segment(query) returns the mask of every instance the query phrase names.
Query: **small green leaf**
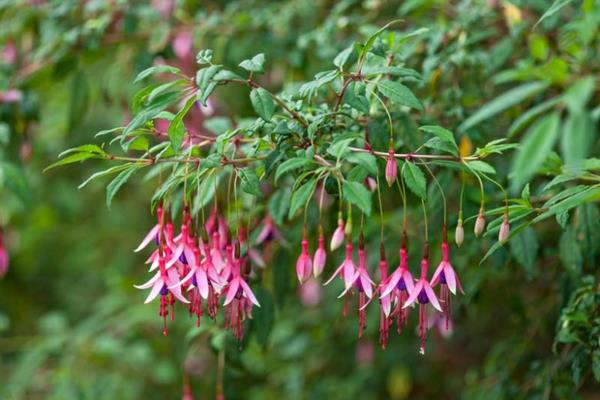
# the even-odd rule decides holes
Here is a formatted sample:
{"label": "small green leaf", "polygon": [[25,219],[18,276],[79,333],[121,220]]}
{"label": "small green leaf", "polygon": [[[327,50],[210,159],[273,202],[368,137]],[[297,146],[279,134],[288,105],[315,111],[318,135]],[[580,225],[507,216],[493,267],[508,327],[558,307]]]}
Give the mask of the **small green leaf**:
{"label": "small green leaf", "polygon": [[249,167],[238,170],[238,174],[241,180],[241,187],[244,192],[254,195],[258,196],[262,195],[259,185],[259,179],[254,169],[248,168]]}
{"label": "small green leaf", "polygon": [[196,56],[196,60],[198,64],[209,64],[212,62],[213,54],[213,50],[211,49],[204,49],[200,51],[199,51]]}
{"label": "small green leaf", "polygon": [[411,191],[419,197],[426,200],[426,180],[424,174],[416,164],[406,161],[402,168],[402,176],[406,184]]}
{"label": "small green leaf", "polygon": [[513,162],[511,176],[512,176],[511,189],[514,193],[518,190],[535,174],[551,151],[558,136],[560,119],[559,114],[555,112],[540,120],[529,129]]}
{"label": "small green leaf", "polygon": [[78,189],[85,187],[88,183],[97,178],[109,175],[120,172],[128,168],[130,165],[128,162],[127,164],[123,164],[115,166],[112,167],[102,171],[97,172],[93,174],[87,179],[78,186]]}
{"label": "small green leaf", "polygon": [[280,164],[276,171],[275,176],[275,182],[277,182],[281,176],[287,172],[310,164],[312,160],[305,158],[295,157],[287,160]]}
{"label": "small green leaf", "polygon": [[250,72],[262,73],[265,61],[265,55],[262,53],[255,55],[252,59],[243,60],[239,65],[242,68]]}
{"label": "small green leaf", "polygon": [[536,23],[533,28],[535,29],[535,27],[545,20],[545,19],[550,17],[559,11],[564,7],[573,1],[574,0],[555,0],[553,4],[551,6],[540,18]]}
{"label": "small green leaf", "polygon": [[557,214],[562,213],[580,205],[589,202],[595,201],[600,199],[600,187],[590,187],[586,189],[551,206],[548,210],[537,217],[532,221],[535,223]]}
{"label": "small green leaf", "polygon": [[344,199],[349,202],[355,205],[363,211],[367,215],[371,214],[372,203],[371,198],[371,193],[362,183],[351,181],[346,181],[343,185],[343,191]]}
{"label": "small green leaf", "polygon": [[312,195],[316,187],[317,182],[316,179],[310,179],[299,187],[297,189],[292,195],[288,218],[292,219],[299,208],[305,206],[305,205]]}
{"label": "small green leaf", "polygon": [[275,104],[270,94],[265,89],[261,88],[254,88],[250,94],[250,98],[252,105],[254,109],[261,118],[266,121],[270,121],[274,113],[275,109]]}
{"label": "small green leaf", "polygon": [[477,160],[473,160],[475,161],[468,161],[467,164],[474,170],[482,172],[486,174],[495,174],[496,172],[494,168],[489,164],[483,161]]}
{"label": "small green leaf", "polygon": [[386,80],[381,80],[377,85],[378,89],[383,95],[389,99],[394,103],[410,107],[422,111],[423,107],[420,101],[415,96],[409,88],[398,82]]}
{"label": "small green leaf", "polygon": [[369,153],[360,152],[362,153],[349,153],[345,158],[348,162],[359,165],[364,168],[367,172],[371,174],[376,175],[378,171],[377,164],[377,160],[375,156]]}
{"label": "small green leaf", "polygon": [[100,158],[96,154],[90,153],[76,153],[68,156],[50,165],[42,171],[45,172],[54,168],[65,165],[70,164],[77,162],[86,160],[92,158]]}
{"label": "small green leaf", "polygon": [[183,119],[187,114],[195,102],[195,98],[191,96],[187,101],[183,108],[178,112],[171,122],[168,128],[167,132],[172,144],[174,150],[178,150],[182,144],[185,134],[185,127],[183,123]]}
{"label": "small green leaf", "polygon": [[455,154],[458,155],[458,147],[454,138],[454,134],[447,129],[440,126],[434,125],[423,126],[419,127],[419,131],[420,130],[433,134],[443,140],[451,144],[455,149]]}
{"label": "small green leaf", "polygon": [[219,175],[213,170],[208,170],[207,175],[203,177],[198,185],[196,196],[194,198],[193,208],[193,212],[196,214],[213,199],[217,188]]}
{"label": "small green leaf", "polygon": [[547,88],[549,84],[545,82],[532,82],[521,85],[506,92],[491,101],[483,106],[461,124],[458,129],[459,131],[463,132],[475,126],[481,122],[515,105]]}
{"label": "small green leaf", "polygon": [[166,73],[181,75],[181,70],[177,67],[166,65],[156,66],[150,67],[140,72],[135,79],[134,84],[138,82],[153,74]]}
{"label": "small green leaf", "polygon": [[333,62],[335,66],[341,69],[343,69],[346,64],[352,61],[356,61],[357,55],[354,46],[351,46],[343,50],[334,58]]}
{"label": "small green leaf", "polygon": [[127,181],[137,170],[139,166],[137,165],[132,165],[127,169],[126,169],[120,173],[107,185],[106,190],[106,203],[108,208],[110,208],[114,197],[119,190]]}

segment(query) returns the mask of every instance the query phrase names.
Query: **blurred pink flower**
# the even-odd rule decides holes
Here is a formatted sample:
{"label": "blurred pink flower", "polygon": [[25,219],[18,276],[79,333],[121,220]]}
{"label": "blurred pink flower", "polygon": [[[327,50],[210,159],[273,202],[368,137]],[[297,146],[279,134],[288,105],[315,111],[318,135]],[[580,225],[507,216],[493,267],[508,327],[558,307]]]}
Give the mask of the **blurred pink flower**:
{"label": "blurred pink flower", "polygon": [[0,231],[0,278],[1,278],[7,273],[9,266],[9,255],[7,250],[4,244],[4,235],[2,231]]}
{"label": "blurred pink flower", "polygon": [[172,40],[172,44],[173,50],[177,57],[183,60],[194,56],[193,51],[193,37],[192,32],[188,31],[183,31],[176,34]]}
{"label": "blurred pink flower", "polygon": [[22,92],[16,89],[9,89],[9,90],[2,92],[0,92],[0,103],[4,102],[5,103],[12,103],[20,101],[22,98]]}
{"label": "blurred pink flower", "polygon": [[319,304],[321,300],[322,294],[322,288],[318,281],[313,278],[309,278],[304,284],[299,287],[299,293],[300,299],[303,305],[313,307]]}

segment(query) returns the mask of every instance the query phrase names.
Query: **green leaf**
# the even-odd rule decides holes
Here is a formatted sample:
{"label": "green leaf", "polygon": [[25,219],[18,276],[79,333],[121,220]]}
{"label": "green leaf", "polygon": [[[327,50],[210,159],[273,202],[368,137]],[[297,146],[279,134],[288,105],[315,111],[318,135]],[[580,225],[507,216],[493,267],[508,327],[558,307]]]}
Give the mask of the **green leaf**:
{"label": "green leaf", "polygon": [[241,187],[244,192],[254,195],[259,196],[263,194],[260,190],[258,177],[254,169],[252,169],[247,167],[242,169],[238,170],[238,174],[241,180]]}
{"label": "green leaf", "polygon": [[430,133],[451,144],[455,149],[455,155],[458,155],[458,147],[454,138],[454,134],[450,131],[440,126],[434,125],[428,125],[419,127],[419,131],[420,130]]}
{"label": "green leaf", "polygon": [[12,163],[0,161],[0,185],[4,184],[25,206],[31,202],[31,190],[27,179],[23,171],[23,169]]}
{"label": "green leaf", "polygon": [[176,92],[168,92],[157,97],[149,104],[144,107],[132,120],[125,129],[122,136],[124,138],[135,130],[141,127],[146,123],[155,117],[169,106],[178,100],[180,93]]}
{"label": "green leaf", "polygon": [[181,71],[179,68],[167,65],[156,66],[150,67],[140,72],[135,79],[134,84],[144,79],[149,76],[154,74],[167,73],[181,75]]}
{"label": "green leaf", "polygon": [[275,104],[270,94],[265,89],[261,88],[254,88],[250,94],[250,98],[252,105],[254,109],[261,118],[266,121],[270,121],[274,113],[275,109]]}
{"label": "green leaf", "polygon": [[359,60],[364,60],[368,51],[372,48],[376,40],[389,26],[393,24],[401,21],[401,19],[397,19],[389,22],[378,30],[368,38],[364,45],[361,49],[359,56]]}
{"label": "green leaf", "polygon": [[297,210],[305,205],[312,195],[316,187],[317,182],[316,179],[310,179],[298,188],[292,195],[288,218],[291,219],[293,218]]}
{"label": "green leaf", "polygon": [[383,95],[389,99],[394,103],[410,107],[422,111],[423,107],[420,101],[414,95],[409,88],[398,82],[386,80],[381,80],[377,85],[378,89]]}
{"label": "green leaf", "polygon": [[551,6],[540,18],[536,23],[533,28],[535,29],[535,27],[545,20],[545,19],[550,17],[559,11],[564,7],[573,1],[574,0],[555,0],[553,4]]}
{"label": "green leaf", "polygon": [[211,49],[204,49],[200,51],[199,51],[196,56],[196,60],[198,64],[209,64],[212,62],[213,54],[213,50]]}
{"label": "green leaf", "polygon": [[408,68],[396,66],[366,66],[363,71],[364,76],[383,75],[387,75],[403,77],[409,77],[415,79],[421,79],[421,76],[416,70]]}
{"label": "green leaf", "polygon": [[78,189],[81,189],[91,182],[92,180],[105,176],[120,172],[128,168],[131,164],[127,163],[128,164],[123,164],[111,167],[105,170],[97,172],[93,174],[87,179],[78,186]]}
{"label": "green leaf", "polygon": [[286,189],[280,189],[275,191],[269,200],[268,207],[269,213],[274,220],[280,225],[284,223],[284,219],[289,208],[291,196],[291,192]]}
{"label": "green leaf", "polygon": [[213,81],[218,81],[237,80],[242,80],[244,79],[237,74],[229,70],[219,70],[212,78]]}
{"label": "green leaf", "polygon": [[516,135],[523,129],[533,120],[542,114],[554,107],[562,101],[562,97],[554,97],[539,104],[529,109],[523,113],[511,124],[507,137],[510,138]]}
{"label": "green leaf", "polygon": [[352,61],[356,60],[357,55],[354,46],[351,46],[343,50],[334,58],[333,62],[335,66],[341,69],[348,63]]}
{"label": "green leaf", "polygon": [[521,235],[516,236],[510,243],[510,247],[511,253],[518,263],[524,267],[528,276],[531,277],[534,275],[536,261],[539,245],[535,231],[530,227],[526,227],[523,231]]}
{"label": "green leaf", "polygon": [[446,153],[450,154],[454,156],[459,156],[457,151],[456,146],[436,136],[437,137],[433,137],[423,144],[425,147],[440,151]]}
{"label": "green leaf", "polygon": [[87,145],[82,145],[77,147],[66,150],[59,154],[59,157],[62,157],[68,154],[73,153],[89,153],[101,156],[106,156],[106,152],[100,147],[98,145],[90,144],[85,144]]}
{"label": "green leaf", "polygon": [[592,149],[595,139],[595,124],[588,113],[584,111],[570,113],[563,124],[561,139],[561,152],[565,162],[569,167],[579,168],[584,158],[586,158]]}
{"label": "green leaf", "polygon": [[106,190],[106,203],[108,208],[110,208],[114,197],[119,190],[128,179],[136,172],[139,167],[138,165],[130,165],[128,169],[126,169],[120,173],[107,185]]}
{"label": "green leaf", "polygon": [[221,70],[221,66],[215,65],[210,66],[199,70],[196,75],[196,83],[200,92],[204,93],[208,89],[210,84],[215,82],[210,82],[216,74]]}
{"label": "green leaf", "polygon": [[364,83],[360,82],[353,82],[348,86],[344,96],[344,102],[349,105],[353,108],[363,113],[367,114],[369,113],[370,105],[368,100],[366,96],[366,91]]}
{"label": "green leaf", "polygon": [[512,180],[511,185],[511,190],[516,193],[535,174],[551,151],[558,136],[560,119],[559,114],[556,111],[540,120],[529,129],[515,158],[512,166],[511,173]]}
{"label": "green leaf", "polygon": [[426,180],[424,175],[420,168],[416,164],[406,161],[402,168],[402,176],[406,184],[411,191],[415,194],[422,199],[426,199]]}
{"label": "green leaf", "polygon": [[212,200],[215,194],[218,182],[218,175],[215,170],[209,170],[206,175],[200,180],[195,198],[194,197],[193,210],[194,214],[197,214],[205,206]]}
{"label": "green leaf", "polygon": [[287,172],[307,165],[313,162],[312,160],[305,158],[295,157],[287,160],[280,164],[276,171],[275,176],[275,182],[277,182],[281,176]]}
{"label": "green leaf", "polygon": [[475,161],[468,161],[467,163],[473,170],[485,173],[486,174],[495,174],[496,172],[494,168],[489,164],[483,161],[477,160],[473,160]]}
{"label": "green leaf", "polygon": [[371,192],[361,183],[353,181],[346,181],[343,185],[343,195],[345,200],[355,205],[360,209],[367,215],[371,214],[372,205],[371,196]]}
{"label": "green leaf", "polygon": [[596,81],[594,76],[588,76],[578,80],[570,86],[563,96],[566,105],[570,113],[576,113],[584,111],[586,106],[596,87]]}
{"label": "green leaf", "polygon": [[187,101],[183,108],[179,111],[170,123],[167,133],[172,144],[173,150],[178,150],[182,144],[185,134],[185,128],[183,120],[195,102],[195,98],[191,96]]}
{"label": "green leaf", "polygon": [[239,65],[242,68],[250,72],[262,73],[265,61],[265,55],[262,53],[255,55],[252,59],[243,60]]}
{"label": "green leaf", "polygon": [[351,163],[357,164],[364,168],[367,172],[373,175],[376,175],[378,171],[377,160],[375,156],[369,153],[362,152],[360,153],[350,153],[346,156],[345,160]]}
{"label": "green leaf", "polygon": [[549,210],[536,217],[533,221],[535,223],[557,214],[565,212],[573,208],[585,203],[595,201],[600,199],[600,187],[590,187],[551,206]]}
{"label": "green leaf", "polygon": [[45,172],[57,167],[77,162],[86,160],[92,158],[100,158],[96,154],[90,153],[85,153],[81,152],[83,153],[78,153],[72,154],[46,167],[42,172]]}
{"label": "green leaf", "polygon": [[483,106],[461,124],[458,129],[459,131],[463,132],[475,126],[481,122],[515,105],[547,88],[549,84],[545,82],[531,82],[519,86],[504,93]]}
{"label": "green leaf", "polygon": [[504,242],[496,241],[489,249],[481,260],[479,264],[480,266],[488,258],[499,249],[506,243],[511,241],[515,237],[518,235],[525,229],[532,224],[532,221],[527,221],[513,229],[512,226],[510,232],[508,239]]}

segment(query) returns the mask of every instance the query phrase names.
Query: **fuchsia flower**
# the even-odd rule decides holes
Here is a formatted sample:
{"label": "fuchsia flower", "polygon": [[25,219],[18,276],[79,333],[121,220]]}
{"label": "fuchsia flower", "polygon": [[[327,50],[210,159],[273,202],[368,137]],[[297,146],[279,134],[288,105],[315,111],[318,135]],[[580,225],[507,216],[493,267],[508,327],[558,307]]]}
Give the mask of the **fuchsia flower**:
{"label": "fuchsia flower", "polygon": [[404,308],[408,307],[418,301],[419,305],[419,335],[421,340],[420,353],[424,355],[425,349],[425,338],[427,327],[426,305],[429,303],[438,311],[442,312],[442,309],[434,292],[431,286],[427,280],[428,262],[428,245],[425,245],[424,255],[421,261],[421,275],[413,289],[409,292],[409,296],[403,307]]}
{"label": "fuchsia flower", "polygon": [[346,256],[344,260],[340,266],[336,270],[333,274],[323,285],[327,285],[332,282],[335,277],[339,276],[344,282],[345,289],[339,297],[342,297],[346,292],[352,288],[352,286],[358,275],[357,269],[352,258],[352,254],[353,248],[352,243],[348,239],[346,246]]}
{"label": "fuchsia flower", "polygon": [[375,192],[377,188],[377,183],[375,179],[369,176],[365,178],[364,183],[368,190],[372,192]]}
{"label": "fuchsia flower", "polygon": [[232,273],[226,292],[226,297],[224,302],[225,312],[225,327],[232,330],[235,337],[241,342],[244,333],[243,328],[243,321],[247,318],[251,318],[253,305],[260,307],[260,305],[254,294],[242,275],[241,266],[241,260],[238,258],[233,258]]}
{"label": "fuchsia flower", "polygon": [[[380,321],[379,326],[380,336],[379,341],[382,349],[386,349],[389,338],[389,314],[391,307],[391,301],[389,293],[386,297],[379,299],[380,305]],[[380,282],[377,290],[381,293],[384,288],[384,283],[386,282],[388,275],[388,265],[385,256],[385,251],[382,243],[381,242],[379,267],[380,275]]]}
{"label": "fuchsia flower", "polygon": [[322,226],[319,225],[319,238],[318,240],[319,244],[317,249],[315,252],[313,262],[313,273],[315,278],[321,275],[326,263],[326,258],[327,256],[324,243],[325,241]]}
{"label": "fuchsia flower", "polygon": [[383,311],[390,317],[391,302],[395,302],[395,309],[393,314],[396,318],[398,334],[400,333],[403,326],[407,323],[409,310],[403,307],[410,294],[414,288],[414,279],[408,268],[408,251],[404,244],[399,251],[399,265],[384,283],[380,296],[382,303]]}
{"label": "fuchsia flower", "polygon": [[[135,288],[142,290],[151,288],[150,292],[145,301],[146,304],[152,301],[160,294],[160,308],[159,315],[164,319],[164,329],[163,334],[167,336],[167,330],[166,317],[168,314],[168,307],[169,305],[173,306],[175,298],[184,303],[189,303],[189,301],[182,295],[180,287],[175,287],[175,285],[179,279],[179,275],[175,269],[166,270],[166,262],[164,257],[160,257],[159,262],[159,271],[148,281],[141,285],[134,285]],[[174,319],[174,311],[172,308],[171,315],[171,319]]]}
{"label": "fuchsia flower", "polygon": [[362,332],[366,325],[366,309],[367,300],[372,298],[374,284],[369,275],[366,266],[366,255],[363,242],[362,244],[362,234],[361,232],[358,254],[359,260],[359,264],[354,284],[357,288],[359,293],[358,316],[359,316],[359,330],[358,334],[359,338],[362,337]]}
{"label": "fuchsia flower", "polygon": [[9,266],[9,255],[5,247],[4,242],[4,236],[2,231],[0,229],[0,278],[1,278],[7,273]]}
{"label": "fuchsia flower", "polygon": [[147,234],[142,241],[134,251],[135,252],[139,252],[149,245],[150,242],[155,241],[158,245],[159,243],[161,230],[161,226],[163,214],[163,210],[162,206],[157,206],[157,224],[153,226]]}
{"label": "fuchsia flower", "polygon": [[340,213],[338,217],[338,226],[334,232],[331,239],[330,246],[330,250],[333,251],[340,247],[344,240],[345,232],[345,225]]}
{"label": "fuchsia flower", "polygon": [[507,240],[509,235],[510,227],[508,216],[507,213],[504,217],[503,221],[499,230],[499,234],[498,238],[499,242],[503,243]]}
{"label": "fuchsia flower", "polygon": [[389,186],[393,185],[397,178],[398,170],[397,162],[395,157],[394,150],[390,148],[389,151],[388,159],[386,164],[385,175],[386,180]]}
{"label": "fuchsia flower", "polygon": [[431,286],[434,287],[439,283],[441,287],[440,292],[440,297],[443,307],[443,311],[446,321],[446,325],[448,328],[451,315],[451,302],[450,293],[456,296],[456,290],[457,288],[464,294],[461,284],[449,260],[449,247],[446,241],[444,240],[441,245],[442,249],[442,260],[436,270],[431,280]]}
{"label": "fuchsia flower", "polygon": [[174,265],[178,261],[185,265],[188,265],[190,261],[194,259],[194,255],[195,243],[189,232],[189,227],[191,219],[187,210],[184,211],[183,222],[181,228],[181,233],[174,240],[177,246],[173,251],[173,253],[167,263],[166,267],[169,268]]}
{"label": "fuchsia flower", "polygon": [[306,238],[306,234],[302,240],[301,245],[302,248],[301,253],[296,263],[296,271],[298,279],[301,284],[305,282],[311,275],[312,269],[312,261],[309,252],[308,245],[308,241]]}
{"label": "fuchsia flower", "polygon": [[273,239],[277,231],[274,222],[270,216],[266,216],[262,222],[263,227],[262,229],[256,238],[255,243],[257,245],[264,243],[262,242],[267,242]]}

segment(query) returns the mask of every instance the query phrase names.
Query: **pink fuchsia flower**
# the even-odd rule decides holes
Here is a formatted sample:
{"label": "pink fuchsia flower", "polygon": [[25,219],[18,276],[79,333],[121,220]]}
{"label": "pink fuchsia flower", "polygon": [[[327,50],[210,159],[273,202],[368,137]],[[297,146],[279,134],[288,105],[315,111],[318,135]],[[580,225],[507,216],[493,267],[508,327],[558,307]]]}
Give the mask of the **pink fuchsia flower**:
{"label": "pink fuchsia flower", "polygon": [[305,306],[313,307],[318,305],[320,303],[322,295],[322,290],[321,286],[316,279],[310,277],[304,284],[299,287],[299,296],[302,303]]}
{"label": "pink fuchsia flower", "polygon": [[4,235],[2,231],[0,231],[0,278],[1,278],[7,273],[9,266],[9,255],[7,250],[4,244]]}
{"label": "pink fuchsia flower", "polygon": [[323,285],[327,285],[332,282],[335,277],[339,276],[343,280],[345,289],[339,297],[340,297],[347,293],[348,290],[350,290],[358,275],[357,269],[352,258],[353,247],[351,242],[349,240],[346,245],[346,256],[344,260],[340,266],[336,270],[333,274]]}
{"label": "pink fuchsia flower", "polygon": [[436,270],[431,280],[431,286],[434,287],[439,283],[441,287],[440,292],[440,298],[442,302],[443,311],[446,321],[446,325],[449,326],[449,322],[451,318],[452,309],[451,308],[451,300],[450,293],[455,296],[457,288],[464,294],[460,281],[449,260],[449,247],[446,241],[442,241],[442,260]]}
{"label": "pink fuchsia flower", "polygon": [[184,31],[176,34],[172,41],[172,45],[175,55],[179,58],[183,60],[188,59],[193,56],[193,49],[192,51],[193,43],[193,34],[189,31]]}
{"label": "pink fuchsia flower", "polygon": [[180,287],[169,288],[177,283],[179,279],[179,275],[175,269],[166,270],[166,262],[164,257],[161,257],[159,261],[159,271],[148,281],[141,285],[134,285],[135,288],[142,290],[151,288],[150,292],[145,301],[146,304],[152,301],[160,294],[160,306],[159,315],[164,319],[164,329],[163,334],[167,336],[167,327],[166,318],[169,312],[167,306],[172,305],[171,315],[171,319],[174,319],[174,302],[175,298],[184,303],[188,304],[190,302],[182,295]]}
{"label": "pink fuchsia flower", "polygon": [[398,172],[398,168],[397,163],[393,149],[390,148],[387,163],[386,162],[385,177],[387,182],[389,186],[392,186],[395,181],[396,181]]}
{"label": "pink fuchsia flower", "polygon": [[338,225],[332,236],[330,244],[330,250],[333,251],[340,247],[342,244],[344,240],[345,232],[345,225],[343,220],[341,217],[341,213],[339,213],[338,218]]}
{"label": "pink fuchsia flower", "polygon": [[372,298],[373,294],[373,288],[375,285],[369,275],[366,265],[366,255],[363,243],[362,242],[362,232],[360,238],[360,243],[358,252],[359,264],[354,284],[357,288],[359,293],[358,316],[359,316],[359,329],[358,334],[359,338],[362,337],[362,333],[366,325],[366,309],[367,300]]}
{"label": "pink fuchsia flower", "polygon": [[442,309],[434,292],[431,286],[427,280],[428,262],[428,246],[426,243],[423,258],[421,261],[421,275],[412,291],[409,292],[409,296],[402,308],[406,308],[417,302],[419,303],[419,334],[421,342],[420,349],[420,353],[424,355],[425,349],[425,337],[427,329],[427,322],[426,305],[429,303],[438,311],[442,312]]}
{"label": "pink fuchsia flower", "polygon": [[312,271],[312,261],[310,256],[308,247],[309,245],[308,241],[305,235],[301,243],[302,250],[300,255],[296,263],[296,271],[298,279],[301,284],[305,282],[311,275]]}
{"label": "pink fuchsia flower", "polygon": [[327,256],[325,248],[323,230],[321,225],[319,225],[319,232],[318,247],[314,254],[313,263],[313,274],[315,278],[320,276],[325,266],[326,262],[326,258]]}
{"label": "pink fuchsia flower", "polygon": [[368,190],[374,193],[377,188],[377,183],[375,179],[369,176],[365,178],[364,183]]}
{"label": "pink fuchsia flower", "polygon": [[[379,299],[380,305],[380,315],[379,330],[380,334],[379,341],[382,349],[386,349],[389,338],[389,315],[391,308],[391,296],[389,295]],[[388,264],[385,255],[385,251],[382,242],[380,250],[380,260],[379,264],[380,278],[380,282],[377,290],[380,294],[384,288],[384,283],[386,282],[388,275]]]}
{"label": "pink fuchsia flower", "polygon": [[253,305],[260,307],[260,305],[249,286],[242,275],[241,266],[241,261],[238,257],[233,259],[232,277],[226,291],[226,297],[224,302],[225,312],[225,327],[231,330],[238,341],[242,340],[244,332],[243,327],[243,321],[247,318],[251,318]]}
{"label": "pink fuchsia flower", "polygon": [[0,93],[0,103],[14,103],[20,101],[22,98],[22,92],[16,89],[9,89],[9,90],[1,92]]}
{"label": "pink fuchsia flower", "polygon": [[255,244],[258,245],[268,241],[272,240],[276,232],[276,228],[274,222],[270,216],[266,216],[262,222],[262,228],[255,241]]}
{"label": "pink fuchsia flower", "polygon": [[161,227],[163,215],[163,211],[162,206],[158,206],[157,211],[157,224],[154,225],[147,234],[142,241],[134,251],[135,252],[139,252],[149,245],[149,243],[153,241],[158,245],[160,240]]}
{"label": "pink fuchsia flower", "polygon": [[[402,328],[408,321],[408,317],[409,309],[402,307],[405,303],[414,287],[414,279],[408,268],[408,251],[404,244],[399,251],[400,262],[396,269],[388,278],[384,283],[383,289],[381,292],[381,297],[382,304],[390,304],[393,300],[395,303],[395,308],[392,314],[396,319],[398,333],[400,333]],[[386,306],[382,309],[387,313],[386,315],[390,316],[390,308]]]}

